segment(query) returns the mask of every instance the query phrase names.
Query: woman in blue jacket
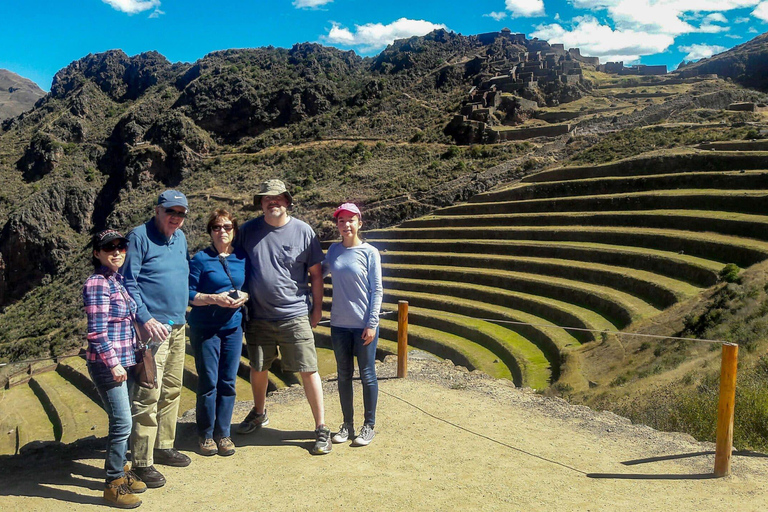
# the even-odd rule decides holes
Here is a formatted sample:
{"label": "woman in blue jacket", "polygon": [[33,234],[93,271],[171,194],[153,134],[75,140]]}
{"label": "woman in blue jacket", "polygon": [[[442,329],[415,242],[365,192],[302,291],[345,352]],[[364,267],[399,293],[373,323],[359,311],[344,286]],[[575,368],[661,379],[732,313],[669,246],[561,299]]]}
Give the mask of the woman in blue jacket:
{"label": "woman in blue jacket", "polygon": [[190,261],[189,298],[192,309],[189,314],[190,338],[194,353],[198,379],[196,411],[200,453],[204,455],[232,455],[236,450],[230,436],[231,418],[236,397],[235,384],[243,344],[242,319],[242,307],[249,297],[242,289],[245,279],[245,252],[234,248],[232,243],[237,233],[237,221],[227,210],[217,209],[210,214],[207,225],[207,231],[211,237],[212,245],[196,254]]}

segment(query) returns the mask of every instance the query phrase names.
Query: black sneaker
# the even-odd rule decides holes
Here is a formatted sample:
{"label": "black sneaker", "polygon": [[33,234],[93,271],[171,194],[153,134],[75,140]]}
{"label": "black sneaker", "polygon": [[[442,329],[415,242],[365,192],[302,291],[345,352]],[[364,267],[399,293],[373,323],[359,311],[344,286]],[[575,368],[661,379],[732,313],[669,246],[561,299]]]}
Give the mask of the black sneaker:
{"label": "black sneaker", "polygon": [[269,420],[266,409],[262,414],[258,414],[253,407],[244,420],[237,426],[237,434],[248,434],[260,428],[269,424]]}
{"label": "black sneaker", "polygon": [[339,427],[339,431],[332,437],[332,442],[336,444],[343,443],[347,441],[350,437],[354,437],[354,428],[353,424],[344,423]]}
{"label": "black sneaker", "polygon": [[330,438],[330,429],[324,425],[320,425],[315,431],[316,441],[311,451],[312,455],[321,455],[330,453],[332,449],[332,444]]}
{"label": "black sneaker", "polygon": [[374,427],[370,425],[364,425],[361,429],[360,433],[353,441],[352,446],[367,446],[371,442],[375,435]]}
{"label": "black sneaker", "polygon": [[164,486],[166,482],[166,480],[164,476],[152,466],[146,467],[139,467],[133,466],[132,471],[141,481],[145,483],[148,488],[158,488]]}
{"label": "black sneaker", "polygon": [[173,448],[169,449],[155,449],[153,452],[153,459],[155,463],[162,465],[177,467],[186,467],[191,463],[191,459],[186,455]]}

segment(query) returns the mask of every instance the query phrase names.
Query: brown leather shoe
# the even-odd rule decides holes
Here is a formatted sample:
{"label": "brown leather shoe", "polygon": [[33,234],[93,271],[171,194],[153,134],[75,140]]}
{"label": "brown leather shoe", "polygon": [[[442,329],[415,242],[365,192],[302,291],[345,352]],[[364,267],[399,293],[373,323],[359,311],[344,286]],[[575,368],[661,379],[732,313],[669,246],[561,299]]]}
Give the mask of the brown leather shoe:
{"label": "brown leather shoe", "polygon": [[191,459],[186,455],[173,448],[169,449],[154,449],[153,454],[153,459],[156,464],[178,467],[186,467],[191,463]]}
{"label": "brown leather shoe", "polygon": [[125,476],[128,486],[134,494],[137,494],[145,492],[147,488],[147,486],[134,472],[129,469],[129,465],[127,463],[124,467]]}
{"label": "brown leather shoe", "polygon": [[103,496],[106,501],[119,508],[129,509],[138,507],[142,503],[140,498],[132,492],[128,486],[126,477],[122,477],[107,483],[106,484]]}
{"label": "brown leather shoe", "polygon": [[159,488],[166,484],[166,479],[160,472],[156,470],[154,466],[147,467],[134,467],[132,471],[148,488]]}
{"label": "brown leather shoe", "polygon": [[235,446],[230,437],[223,437],[217,442],[218,448],[218,454],[224,456],[232,456],[235,452]]}

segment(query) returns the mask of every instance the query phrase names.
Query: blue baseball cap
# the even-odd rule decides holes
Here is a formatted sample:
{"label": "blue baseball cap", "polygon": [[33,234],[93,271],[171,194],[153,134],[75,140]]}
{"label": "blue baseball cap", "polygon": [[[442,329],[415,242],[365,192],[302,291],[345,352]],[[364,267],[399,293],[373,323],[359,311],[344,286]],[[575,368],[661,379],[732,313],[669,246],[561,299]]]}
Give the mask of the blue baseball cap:
{"label": "blue baseball cap", "polygon": [[169,208],[175,206],[181,206],[188,210],[188,204],[186,196],[182,193],[178,191],[174,190],[167,190],[158,197],[157,205],[162,207]]}

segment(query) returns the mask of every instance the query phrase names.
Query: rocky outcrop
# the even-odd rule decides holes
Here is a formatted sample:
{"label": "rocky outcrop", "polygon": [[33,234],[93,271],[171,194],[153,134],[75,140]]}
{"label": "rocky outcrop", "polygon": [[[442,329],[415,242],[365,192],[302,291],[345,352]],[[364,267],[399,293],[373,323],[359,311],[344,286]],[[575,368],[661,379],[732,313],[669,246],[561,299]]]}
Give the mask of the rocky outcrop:
{"label": "rocky outcrop", "polygon": [[85,233],[90,229],[95,197],[95,190],[62,183],[55,183],[45,190],[33,195],[18,209],[12,214],[0,232],[0,307],[5,306],[39,284],[45,275],[54,275],[61,270],[69,256],[78,248],[73,242],[72,233]]}
{"label": "rocky outcrop", "polygon": [[38,132],[32,138],[23,156],[17,163],[17,167],[23,174],[24,179],[28,182],[38,180],[53,170],[59,162],[64,153],[62,143],[49,134],[42,132]]}
{"label": "rocky outcrop", "polygon": [[161,81],[171,79],[173,67],[167,59],[157,52],[153,51],[130,57],[120,50],[112,50],[98,54],[90,54],[82,59],[76,61],[57,73],[54,77],[51,89],[51,95],[56,98],[62,98],[82,85],[86,80],[90,80],[97,84],[102,91],[115,101],[135,100],[146,90]]}

